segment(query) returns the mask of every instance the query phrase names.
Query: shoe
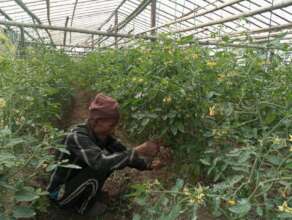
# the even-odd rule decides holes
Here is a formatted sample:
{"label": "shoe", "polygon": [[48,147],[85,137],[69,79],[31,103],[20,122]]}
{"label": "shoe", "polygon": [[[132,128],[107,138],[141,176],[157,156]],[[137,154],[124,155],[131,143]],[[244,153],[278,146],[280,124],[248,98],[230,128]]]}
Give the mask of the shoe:
{"label": "shoe", "polygon": [[89,209],[87,213],[84,214],[89,217],[94,217],[99,216],[105,213],[107,209],[107,205],[99,201],[96,201],[90,210]]}
{"label": "shoe", "polygon": [[108,192],[106,191],[100,191],[97,195],[95,199],[97,200],[95,201],[98,201],[102,203],[107,204],[110,202],[110,196]]}

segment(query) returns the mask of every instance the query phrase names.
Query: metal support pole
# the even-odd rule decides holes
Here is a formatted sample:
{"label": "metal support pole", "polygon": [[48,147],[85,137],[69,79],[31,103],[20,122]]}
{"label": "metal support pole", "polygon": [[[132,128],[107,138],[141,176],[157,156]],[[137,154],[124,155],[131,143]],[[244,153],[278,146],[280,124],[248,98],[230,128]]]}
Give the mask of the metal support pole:
{"label": "metal support pole", "polygon": [[94,49],[94,45],[95,47],[94,42],[94,35],[92,33],[91,38],[91,42],[92,52]]}
{"label": "metal support pole", "polygon": [[47,13],[47,17],[49,25],[52,25],[50,17],[50,0],[46,0]]}
{"label": "metal support pole", "polygon": [[[156,0],[152,0],[151,7],[151,28],[154,28],[156,25],[156,5],[157,1]],[[151,30],[151,35],[155,35],[156,33],[156,29],[152,29],[154,30]]]}
{"label": "metal support pole", "polygon": [[[71,18],[71,22],[70,26],[72,27],[75,14],[78,2],[78,0],[76,0],[74,6],[74,7]],[[70,45],[72,41],[71,42],[72,38],[71,40],[72,35],[71,37],[72,33],[71,32],[69,33],[70,37],[69,36],[70,41],[69,39]]]}
{"label": "metal support pole", "polygon": [[[65,29],[64,34],[63,44],[65,47],[66,43],[66,38],[67,32]],[[69,15],[68,17],[67,15],[65,23],[65,28],[67,28],[69,19]]]}
{"label": "metal support pole", "polygon": [[24,49],[25,44],[24,29],[23,27],[20,27],[20,38],[19,51],[19,55],[22,56],[24,55],[24,51],[25,47]]}
{"label": "metal support pole", "polygon": [[151,40],[152,39],[156,37],[148,36],[137,36],[130,34],[126,34],[118,33],[116,34],[111,32],[99,31],[95,30],[95,31],[79,28],[67,27],[68,28],[58,26],[54,26],[39,24],[24,23],[20,22],[16,22],[1,20],[0,18],[0,24],[10,26],[14,26],[31,28],[44,29],[61,31],[74,32],[88,34],[93,35],[101,35],[111,37],[118,36],[116,37],[129,38],[138,38]]}
{"label": "metal support pole", "polygon": [[[118,11],[115,11],[115,16],[114,25],[115,25],[114,28],[116,34],[118,31]],[[115,37],[115,48],[119,47],[118,46],[118,39],[116,35]]]}

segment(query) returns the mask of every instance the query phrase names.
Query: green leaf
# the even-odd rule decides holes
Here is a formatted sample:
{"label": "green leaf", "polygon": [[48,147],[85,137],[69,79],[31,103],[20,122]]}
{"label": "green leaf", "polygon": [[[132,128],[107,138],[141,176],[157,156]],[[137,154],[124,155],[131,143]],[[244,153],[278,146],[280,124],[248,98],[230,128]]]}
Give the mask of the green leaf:
{"label": "green leaf", "polygon": [[270,124],[271,123],[277,118],[277,114],[273,112],[272,112],[268,114],[267,115],[264,120],[266,124]]}
{"label": "green leaf", "polygon": [[224,42],[228,42],[230,39],[230,37],[226,35],[222,37],[222,39]]}
{"label": "green leaf", "polygon": [[71,154],[67,149],[63,148],[58,148],[59,151],[66,154],[70,155]]}
{"label": "green leaf", "polygon": [[143,118],[142,125],[143,126],[145,127],[150,121],[150,119],[149,118],[145,118],[144,120]]}
{"label": "green leaf", "polygon": [[17,206],[13,211],[13,216],[16,218],[30,218],[36,215],[35,211],[32,208],[28,207],[21,206]]}
{"label": "green leaf", "polygon": [[277,216],[279,219],[288,219],[288,220],[292,218],[292,213],[282,213]]}
{"label": "green leaf", "polygon": [[193,41],[193,36],[192,35],[188,35],[190,36],[183,37],[182,36],[178,42],[178,44],[184,45],[182,44],[192,43]]}
{"label": "green leaf", "polygon": [[50,164],[46,169],[47,172],[49,172],[55,169],[58,165],[56,164]]}
{"label": "green leaf", "polygon": [[161,136],[165,135],[168,131],[168,127],[166,127],[161,131],[160,136]]}
{"label": "green leaf", "polygon": [[208,166],[210,166],[211,165],[209,161],[206,159],[200,159],[200,162],[205,165]]}
{"label": "green leaf", "polygon": [[7,219],[4,214],[5,213],[0,212],[0,220],[6,220]]}
{"label": "green leaf", "polygon": [[146,204],[146,198],[144,197],[139,197],[135,199],[135,203],[136,202],[141,206],[145,206]]}
{"label": "green leaf", "polygon": [[166,197],[164,197],[162,201],[163,206],[167,206],[169,203],[169,199]]}
{"label": "green leaf", "polygon": [[236,205],[229,208],[230,211],[241,216],[243,216],[247,214],[251,209],[251,205],[248,199],[241,199],[239,203]]}
{"label": "green leaf", "polygon": [[176,192],[180,191],[182,188],[184,184],[184,181],[182,179],[178,179],[176,180],[176,184],[171,190],[171,191]]}
{"label": "green leaf", "polygon": [[140,220],[141,218],[142,217],[138,214],[134,214],[133,218],[131,219],[134,220]]}
{"label": "green leaf", "polygon": [[182,209],[180,205],[181,204],[177,204],[173,207],[172,207],[171,211],[167,217],[168,218],[161,218],[161,220],[176,220],[180,214],[180,213]]}
{"label": "green leaf", "polygon": [[278,156],[272,155],[271,156],[267,156],[266,158],[268,162],[272,163],[274,165],[280,165],[282,161]]}
{"label": "green leaf", "polygon": [[292,162],[285,164],[285,167],[289,169],[292,169]]}
{"label": "green leaf", "polygon": [[256,213],[260,216],[262,217],[263,215],[263,209],[261,207],[257,207],[256,209]]}
{"label": "green leaf", "polygon": [[12,191],[15,190],[15,187],[11,186],[8,182],[7,179],[6,179],[2,177],[0,177],[0,186],[7,189],[12,190]]}
{"label": "green leaf", "polygon": [[22,139],[20,138],[16,138],[11,140],[10,140],[8,144],[5,146],[9,147],[13,147],[19,144],[25,143],[26,142]]}
{"label": "green leaf", "polygon": [[17,191],[15,195],[15,198],[17,202],[28,202],[38,199],[39,197],[36,193],[32,191],[28,191],[23,189],[24,190]]}
{"label": "green leaf", "polygon": [[177,127],[179,131],[183,133],[185,130],[184,131],[184,126],[182,122],[177,122],[176,124],[176,128]]}
{"label": "green leaf", "polygon": [[231,116],[231,115],[233,112],[233,107],[232,103],[226,103],[224,106],[224,112],[226,116]]}
{"label": "green leaf", "polygon": [[178,130],[177,129],[176,127],[171,127],[171,131],[173,135],[176,135]]}

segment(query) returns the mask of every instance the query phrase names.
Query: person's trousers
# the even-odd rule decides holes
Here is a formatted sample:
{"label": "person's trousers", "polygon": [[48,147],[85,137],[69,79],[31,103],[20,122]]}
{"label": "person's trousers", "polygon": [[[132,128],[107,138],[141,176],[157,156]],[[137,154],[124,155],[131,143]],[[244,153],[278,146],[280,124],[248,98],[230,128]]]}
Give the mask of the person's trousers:
{"label": "person's trousers", "polygon": [[89,168],[87,168],[82,170],[75,176],[65,183],[63,195],[60,199],[56,201],[58,205],[62,208],[71,208],[75,210],[80,214],[84,214],[88,210],[89,210],[96,201],[101,193],[102,187],[106,179],[110,175],[98,175],[96,171]]}

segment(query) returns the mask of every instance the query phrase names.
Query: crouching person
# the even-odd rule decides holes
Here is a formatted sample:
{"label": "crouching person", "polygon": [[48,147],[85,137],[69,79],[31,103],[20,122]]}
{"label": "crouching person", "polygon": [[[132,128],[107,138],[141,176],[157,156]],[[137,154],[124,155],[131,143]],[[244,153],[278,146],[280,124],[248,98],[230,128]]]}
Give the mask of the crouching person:
{"label": "crouching person", "polygon": [[80,214],[98,215],[105,211],[105,205],[99,201],[102,193],[102,188],[105,181],[113,171],[127,167],[131,167],[140,170],[150,170],[157,164],[145,161],[144,156],[149,157],[153,157],[159,152],[159,145],[149,141],[133,149],[128,149],[118,141],[111,135],[119,120],[118,103],[110,97],[98,93],[89,108],[89,117],[86,124],[78,125],[67,134],[63,141],[66,148],[70,153],[57,152],[57,158],[59,161],[68,160],[68,164],[73,164],[82,168],[76,169],[58,167],[53,171],[48,188],[50,198],[58,204],[62,208],[68,208],[76,210]]}

